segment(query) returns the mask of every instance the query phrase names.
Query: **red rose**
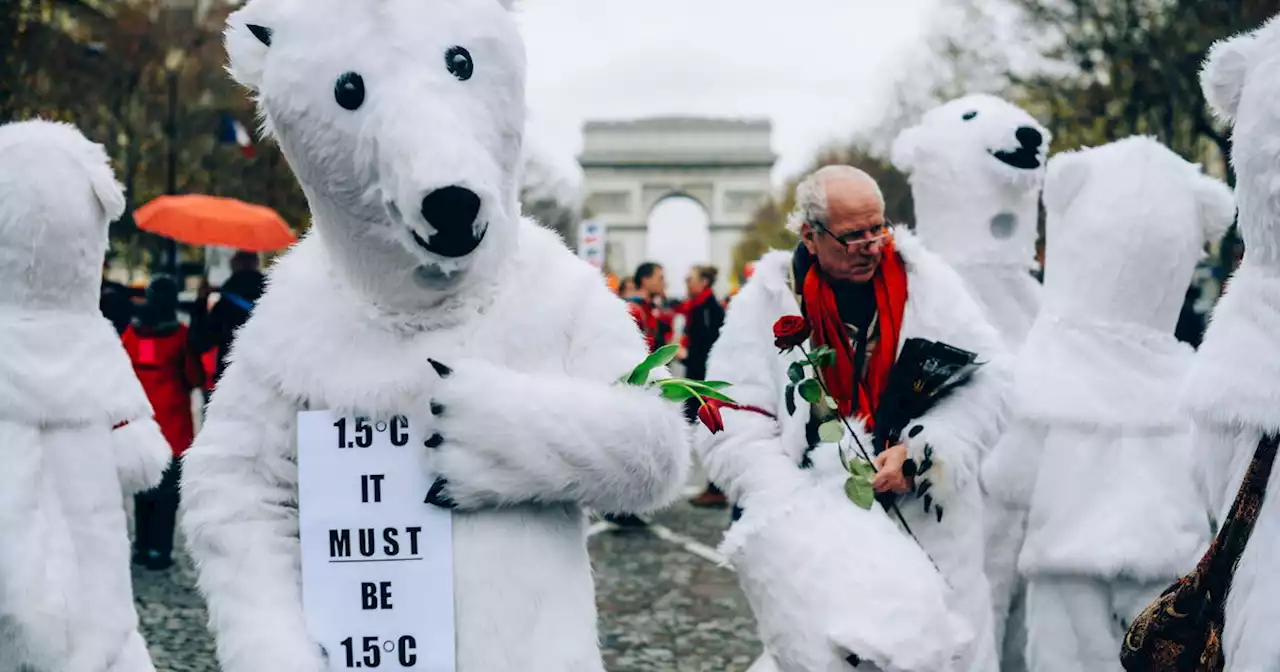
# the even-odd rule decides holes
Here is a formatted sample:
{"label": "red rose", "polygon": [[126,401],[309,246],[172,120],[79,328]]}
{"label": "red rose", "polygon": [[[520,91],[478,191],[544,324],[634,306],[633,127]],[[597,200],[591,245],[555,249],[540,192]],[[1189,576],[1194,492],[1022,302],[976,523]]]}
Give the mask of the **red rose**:
{"label": "red rose", "polygon": [[775,344],[781,351],[788,351],[805,343],[810,335],[809,326],[803,317],[791,315],[778,318],[773,327],[773,334],[775,338]]}
{"label": "red rose", "polygon": [[707,398],[702,406],[698,409],[697,416],[700,422],[707,427],[712,434],[725,430],[722,416],[720,410],[721,402]]}

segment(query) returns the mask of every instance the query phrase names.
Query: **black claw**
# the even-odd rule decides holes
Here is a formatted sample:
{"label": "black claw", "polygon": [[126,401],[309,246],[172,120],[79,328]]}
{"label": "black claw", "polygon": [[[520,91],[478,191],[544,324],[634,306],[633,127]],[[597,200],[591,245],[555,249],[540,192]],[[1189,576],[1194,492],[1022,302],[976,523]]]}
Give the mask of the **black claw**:
{"label": "black claw", "polygon": [[910,429],[908,433],[908,438],[913,438],[919,435],[924,429],[922,425],[916,425]]}
{"label": "black claw", "polygon": [[932,486],[932,481],[927,479],[923,479],[920,483],[917,489],[917,496],[924,497]]}
{"label": "black claw", "polygon": [[428,448],[438,448],[445,441],[441,434],[436,433],[431,435],[424,443],[424,446]]}
{"label": "black claw", "polygon": [[858,667],[861,662],[860,658],[855,654],[851,654],[844,659],[853,667]]}
{"label": "black claw", "polygon": [[441,508],[454,509],[457,507],[456,502],[444,491],[448,484],[447,480],[443,478],[438,478],[431,487],[424,501],[424,502]]}
{"label": "black claw", "polygon": [[429,363],[441,378],[445,378],[452,374],[453,370],[448,367],[433,359],[427,359]]}
{"label": "black claw", "polygon": [[435,416],[439,416],[444,413],[445,407],[441,404],[434,402],[430,403],[430,410],[431,414]]}
{"label": "black claw", "polygon": [[266,46],[270,46],[271,44],[273,32],[272,29],[259,25],[250,24],[246,24],[246,26],[253,35],[256,38]]}
{"label": "black claw", "polygon": [[943,518],[943,506],[938,504],[935,508],[936,512],[937,522],[941,522]]}
{"label": "black claw", "polygon": [[904,463],[902,469],[903,476],[908,480],[914,479],[918,472],[918,467],[916,463],[913,459],[908,458]]}
{"label": "black claw", "polygon": [[933,499],[931,495],[925,495],[923,502],[924,511],[927,513],[929,512],[932,505]]}

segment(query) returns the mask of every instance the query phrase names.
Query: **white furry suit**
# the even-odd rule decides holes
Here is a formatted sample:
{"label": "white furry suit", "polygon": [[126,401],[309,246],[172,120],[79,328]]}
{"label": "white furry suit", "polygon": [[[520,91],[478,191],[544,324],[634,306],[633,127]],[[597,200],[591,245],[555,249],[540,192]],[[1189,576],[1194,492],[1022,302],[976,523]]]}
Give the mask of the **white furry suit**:
{"label": "white furry suit", "polygon": [[[573,255],[554,234],[519,216],[521,144],[524,121],[524,51],[515,21],[496,0],[359,2],[251,0],[228,19],[227,44],[235,77],[256,91],[261,111],[307,195],[313,217],[313,230],[270,271],[268,289],[237,338],[202,431],[183,461],[183,525],[209,608],[221,669],[227,672],[317,672],[324,664],[321,650],[306,628],[301,600],[296,414],[306,408],[383,418],[402,413],[433,433],[422,446],[429,473],[448,484],[440,494],[457,503],[452,530],[457,672],[601,672],[593,585],[585,537],[585,508],[620,513],[647,511],[677,497],[690,459],[683,409],[654,392],[618,382],[648,354],[624,303],[608,290],[598,271]],[[424,55],[406,66],[406,53]]]}
{"label": "white furry suit", "polygon": [[112,324],[99,312],[98,301],[108,222],[119,217],[125,202],[104,150],[67,125],[32,120],[0,127],[0,336],[0,552],[0,672],[149,672],[154,669],[140,633],[133,600],[124,498],[158,483],[172,453],[152,418],[152,409]]}
{"label": "white furry suit", "polygon": [[[1051,134],[1028,113],[1014,105],[991,95],[977,94],[954,99],[926,113],[920,123],[903,131],[893,143],[892,160],[910,179],[918,235],[930,249],[945,259],[955,269],[1012,354],[1020,349],[1041,305],[1041,284],[1030,274],[1035,267],[1039,199]],[[1024,539],[1026,511],[989,498],[985,503],[986,575],[991,584],[995,639],[1003,672],[1025,671],[1024,586],[1016,571],[1016,558]]]}
{"label": "white furry suit", "polygon": [[[1184,389],[1184,399],[1195,420],[1197,450],[1202,462],[1203,483],[1219,522],[1226,515],[1262,435],[1280,432],[1280,238],[1277,172],[1280,168],[1280,118],[1277,114],[1280,86],[1273,74],[1280,63],[1280,20],[1273,19],[1261,28],[1215,45],[1207,57],[1201,79],[1206,97],[1218,115],[1233,125],[1232,161],[1237,174],[1238,226],[1247,250],[1216,308]],[[1273,471],[1255,529],[1237,566],[1227,601],[1223,646],[1226,669],[1235,672],[1269,672],[1280,668],[1280,637],[1275,636],[1280,617],[1280,477]]]}
{"label": "white furry suit", "polygon": [[[935,597],[915,590],[928,585],[934,569],[919,560],[916,544],[898,533],[878,504],[867,513],[844,498],[840,468],[829,443],[814,449],[814,469],[800,470],[810,406],[801,401],[794,416],[786,413],[784,401],[788,365],[800,355],[778,355],[770,328],[779,317],[801,313],[790,284],[791,252],[770,252],[759,261],[752,279],[735,298],[709,362],[709,377],[733,383],[735,399],[778,414],[777,420],[746,412],[725,411],[726,431],[698,441],[697,449],[712,478],[745,508],[743,517],[728,532],[724,544],[753,607],[766,647],[784,672],[849,669],[838,651],[854,651],[886,670],[947,670],[990,672],[996,669],[988,586],[982,570],[982,505],[977,478],[982,451],[1000,432],[1002,400],[1008,378],[1000,339],[962,287],[954,271],[908,232],[896,231],[897,248],[907,267],[908,297],[900,341],[921,336],[975,351],[989,363],[969,384],[921,418],[906,445],[918,462],[925,444],[935,447],[935,498],[946,507],[942,522],[913,495],[901,499],[902,512],[951,587],[943,587],[945,607],[924,601]],[[953,611],[966,632],[962,637],[944,617]]]}
{"label": "white furry suit", "polygon": [[1043,199],[1049,216],[1044,305],[1017,360],[1012,426],[984,466],[984,479],[992,495],[1029,510],[1027,537],[1019,558],[1019,569],[1027,579],[1028,667],[1034,672],[1107,672],[1118,669],[1120,640],[1131,619],[1175,578],[1192,567],[1208,542],[1209,526],[1204,503],[1193,487],[1189,423],[1175,396],[1191,362],[1192,349],[1172,336],[1188,283],[1206,242],[1220,235],[1230,223],[1234,205],[1225,186],[1149,138],[1130,138],[1103,147],[1056,155],[1050,162]]}

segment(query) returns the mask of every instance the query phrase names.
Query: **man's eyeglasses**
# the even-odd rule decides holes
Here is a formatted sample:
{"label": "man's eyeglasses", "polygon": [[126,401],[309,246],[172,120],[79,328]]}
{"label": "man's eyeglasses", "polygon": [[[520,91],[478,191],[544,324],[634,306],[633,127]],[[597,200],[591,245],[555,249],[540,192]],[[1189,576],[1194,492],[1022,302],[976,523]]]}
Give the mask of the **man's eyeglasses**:
{"label": "man's eyeglasses", "polygon": [[879,224],[867,229],[854,231],[838,236],[832,233],[823,223],[816,221],[810,221],[812,226],[838,243],[847,250],[862,250],[886,239],[890,234],[892,225],[887,222]]}

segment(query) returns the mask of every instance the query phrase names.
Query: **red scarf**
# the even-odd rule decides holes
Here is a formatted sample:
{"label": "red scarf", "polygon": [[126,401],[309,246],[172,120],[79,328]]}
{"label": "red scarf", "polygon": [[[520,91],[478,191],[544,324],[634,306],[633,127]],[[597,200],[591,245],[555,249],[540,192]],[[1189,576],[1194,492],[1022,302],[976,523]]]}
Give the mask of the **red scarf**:
{"label": "red scarf", "polygon": [[848,417],[856,408],[868,431],[874,431],[874,417],[880,396],[886,388],[890,371],[896,358],[901,327],[907,296],[907,276],[905,266],[890,241],[883,249],[881,261],[873,282],[879,332],[878,343],[867,363],[861,380],[854,381],[854,346],[847,328],[840,317],[833,289],[815,266],[806,275],[803,288],[806,317],[812,332],[811,340],[814,347],[826,345],[836,352],[834,365],[822,369],[822,378],[837,403],[842,416]]}
{"label": "red scarf", "polygon": [[703,305],[714,296],[714,289],[709,287],[698,294],[691,297],[677,307],[677,312],[686,316],[690,313]]}

